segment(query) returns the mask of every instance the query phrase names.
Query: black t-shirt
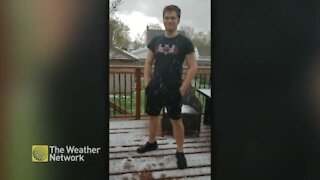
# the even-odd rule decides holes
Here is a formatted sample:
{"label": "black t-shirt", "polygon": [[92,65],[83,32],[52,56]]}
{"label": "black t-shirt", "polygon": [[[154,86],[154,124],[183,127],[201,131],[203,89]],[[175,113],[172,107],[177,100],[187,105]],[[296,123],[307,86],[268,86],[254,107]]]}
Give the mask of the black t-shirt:
{"label": "black t-shirt", "polygon": [[155,60],[155,68],[154,73],[151,80],[152,82],[157,84],[161,84],[167,87],[180,87],[182,83],[181,77],[183,72],[182,66],[186,55],[190,53],[194,52],[194,46],[192,42],[186,37],[182,35],[178,34],[176,37],[168,38],[163,35],[157,36],[153,38],[147,46],[154,54]]}

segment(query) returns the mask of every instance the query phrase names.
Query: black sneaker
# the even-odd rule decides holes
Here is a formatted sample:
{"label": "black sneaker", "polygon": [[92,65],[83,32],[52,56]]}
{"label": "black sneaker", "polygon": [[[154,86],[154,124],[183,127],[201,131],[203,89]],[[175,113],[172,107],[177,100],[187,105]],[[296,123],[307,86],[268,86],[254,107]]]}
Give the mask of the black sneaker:
{"label": "black sneaker", "polygon": [[154,143],[150,143],[148,142],[144,145],[139,147],[137,150],[138,153],[144,153],[149,151],[156,150],[158,146],[156,140]]}
{"label": "black sneaker", "polygon": [[176,152],[177,164],[179,169],[183,169],[187,168],[187,162],[185,156],[183,152]]}

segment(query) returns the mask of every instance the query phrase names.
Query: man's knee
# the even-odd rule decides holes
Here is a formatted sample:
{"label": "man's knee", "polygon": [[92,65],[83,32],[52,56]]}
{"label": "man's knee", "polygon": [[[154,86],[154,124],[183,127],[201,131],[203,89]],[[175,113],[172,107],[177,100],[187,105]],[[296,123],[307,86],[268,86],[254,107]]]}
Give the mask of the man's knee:
{"label": "man's knee", "polygon": [[173,127],[174,125],[174,127],[183,125],[182,119],[180,118],[178,119],[172,119],[170,120],[172,125]]}
{"label": "man's knee", "polygon": [[151,122],[158,121],[159,117],[160,116],[149,116],[149,119]]}

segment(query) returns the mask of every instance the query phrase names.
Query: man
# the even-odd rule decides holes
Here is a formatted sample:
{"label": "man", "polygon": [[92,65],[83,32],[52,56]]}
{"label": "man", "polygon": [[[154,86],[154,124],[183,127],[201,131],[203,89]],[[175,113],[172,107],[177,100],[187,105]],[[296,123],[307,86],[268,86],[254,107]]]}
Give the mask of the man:
{"label": "man", "polygon": [[[197,66],[194,51],[194,47],[191,41],[186,37],[178,33],[177,28],[180,21],[180,16],[181,12],[178,6],[170,5],[163,8],[163,21],[165,28],[165,33],[152,39],[147,46],[149,48],[144,69],[144,78],[146,90],[146,112],[149,116],[149,137],[147,143],[137,149],[137,153],[143,153],[157,149],[156,134],[159,116],[162,108],[165,107],[170,118],[173,128],[173,134],[176,141],[177,147],[176,155],[178,168],[183,169],[187,167],[187,162],[183,151],[184,135],[184,128],[181,117],[182,97],[190,85],[197,71]],[[188,67],[188,71],[183,83],[181,79],[183,68],[182,70],[182,65],[185,60]],[[152,78],[152,66],[155,62],[155,68]]]}

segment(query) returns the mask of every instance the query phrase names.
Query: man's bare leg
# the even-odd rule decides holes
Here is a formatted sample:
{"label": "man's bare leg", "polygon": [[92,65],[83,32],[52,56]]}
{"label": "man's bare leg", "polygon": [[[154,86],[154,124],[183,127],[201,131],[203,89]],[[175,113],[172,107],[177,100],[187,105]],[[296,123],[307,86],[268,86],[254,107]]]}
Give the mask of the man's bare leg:
{"label": "man's bare leg", "polygon": [[176,141],[177,147],[178,152],[183,152],[184,136],[184,126],[181,118],[178,120],[171,120],[171,122],[173,129],[173,134]]}
{"label": "man's bare leg", "polygon": [[181,118],[178,120],[171,120],[171,122],[173,129],[173,133],[176,141],[177,147],[176,157],[177,159],[177,164],[179,169],[183,169],[187,168],[187,162],[183,151],[184,137],[184,126]]}
{"label": "man's bare leg", "polygon": [[149,136],[148,140],[146,144],[139,147],[137,150],[138,153],[144,153],[149,151],[156,150],[158,146],[157,143],[156,139],[158,123],[158,116],[150,116],[149,119],[149,124],[148,129],[149,133],[148,136]]}
{"label": "man's bare leg", "polygon": [[148,130],[149,134],[147,135],[149,135],[148,142],[150,143],[154,143],[156,139],[158,124],[159,116],[149,116],[149,123]]}

